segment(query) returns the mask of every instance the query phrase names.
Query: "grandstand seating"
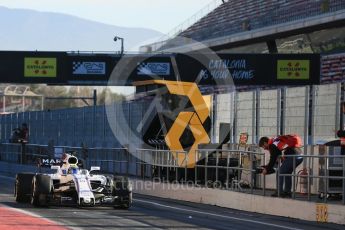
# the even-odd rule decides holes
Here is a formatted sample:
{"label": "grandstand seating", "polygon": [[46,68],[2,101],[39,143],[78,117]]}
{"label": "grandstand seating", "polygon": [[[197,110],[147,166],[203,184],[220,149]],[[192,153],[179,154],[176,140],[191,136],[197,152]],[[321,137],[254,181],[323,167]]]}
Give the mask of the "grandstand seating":
{"label": "grandstand seating", "polygon": [[324,83],[338,81],[344,80],[345,78],[345,54],[343,53],[341,54],[337,54],[325,56],[322,56],[321,61],[321,81]]}
{"label": "grandstand seating", "polygon": [[324,13],[337,11],[345,8],[345,1],[341,0],[267,0],[229,0],[224,3],[194,24],[186,30],[180,33],[180,36],[188,37],[200,41],[210,39],[254,29],[262,28],[268,26],[287,22],[323,14]]}

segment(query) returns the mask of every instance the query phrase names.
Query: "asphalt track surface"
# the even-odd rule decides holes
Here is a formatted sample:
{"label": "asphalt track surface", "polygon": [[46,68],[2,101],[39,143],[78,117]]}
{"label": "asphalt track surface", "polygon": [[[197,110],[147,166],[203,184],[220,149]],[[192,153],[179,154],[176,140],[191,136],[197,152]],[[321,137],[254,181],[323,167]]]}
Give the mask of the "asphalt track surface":
{"label": "asphalt track surface", "polygon": [[315,230],[322,229],[344,229],[344,226],[332,224],[324,224],[313,222],[304,221],[287,218],[240,211],[208,205],[191,203],[168,199],[164,199],[134,194],[134,202],[132,207],[128,210],[114,209],[110,207],[77,208],[73,207],[61,207],[35,208],[28,204],[16,203],[13,196],[14,178],[0,175],[0,230],[5,229],[43,229],[47,230],[54,229],[235,229],[244,230],[263,229],[267,230],[274,229],[311,229]]}

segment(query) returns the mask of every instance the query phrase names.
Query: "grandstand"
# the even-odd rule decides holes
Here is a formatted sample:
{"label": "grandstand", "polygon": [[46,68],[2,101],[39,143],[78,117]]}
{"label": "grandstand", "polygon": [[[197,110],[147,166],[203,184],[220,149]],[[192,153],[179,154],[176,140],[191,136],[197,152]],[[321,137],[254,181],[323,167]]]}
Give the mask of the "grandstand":
{"label": "grandstand", "polygon": [[[217,41],[217,50],[221,50],[225,47],[238,47],[238,44],[251,44],[260,41],[267,41],[263,38],[268,37],[275,39],[288,36],[306,33],[342,26],[344,17],[342,13],[345,8],[345,2],[341,0],[257,0],[248,0],[244,1],[238,0],[227,0],[222,4],[185,30],[175,35],[185,37],[204,42],[212,40]],[[153,50],[167,48],[167,41],[160,41],[151,45]],[[276,29],[261,33],[266,29]],[[208,43],[209,47],[213,47],[212,43]],[[179,42],[185,42],[189,40],[182,40]],[[242,35],[237,38],[238,34]]]}
{"label": "grandstand", "polygon": [[318,53],[322,54],[321,79],[323,83],[342,80],[345,76],[342,62],[345,50],[345,1],[340,0],[232,0],[227,0],[186,29],[167,40],[162,40],[150,45],[145,50],[161,51],[166,50],[177,50],[182,47],[184,51],[199,49],[195,41],[201,42],[212,49],[218,52],[235,53]]}
{"label": "grandstand", "polygon": [[333,81],[339,81],[344,80],[345,72],[345,53],[340,53],[338,54],[328,55],[322,57],[321,68],[322,82],[325,83]]}
{"label": "grandstand", "polygon": [[341,0],[268,0],[270,1],[262,0],[248,0],[244,1],[234,0],[228,0],[223,4],[183,32],[179,35],[182,36],[192,38],[195,40],[202,41],[209,39],[216,38],[241,32],[250,30],[254,30],[269,26],[305,19],[341,10],[345,8],[345,2]]}

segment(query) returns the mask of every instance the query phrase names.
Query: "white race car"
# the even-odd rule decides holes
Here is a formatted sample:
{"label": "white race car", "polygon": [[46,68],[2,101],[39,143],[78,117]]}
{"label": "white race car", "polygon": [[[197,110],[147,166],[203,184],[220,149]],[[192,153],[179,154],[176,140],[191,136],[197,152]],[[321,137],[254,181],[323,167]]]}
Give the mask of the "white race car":
{"label": "white race car", "polygon": [[115,208],[119,207],[128,209],[132,204],[132,186],[127,177],[101,173],[99,167],[91,167],[90,171],[78,168],[78,158],[69,154],[64,154],[62,166],[50,166],[56,172],[51,174],[31,173],[20,173],[16,175],[15,190],[15,198],[17,202],[29,202],[35,206],[62,205],[90,206],[101,205],[109,205]]}

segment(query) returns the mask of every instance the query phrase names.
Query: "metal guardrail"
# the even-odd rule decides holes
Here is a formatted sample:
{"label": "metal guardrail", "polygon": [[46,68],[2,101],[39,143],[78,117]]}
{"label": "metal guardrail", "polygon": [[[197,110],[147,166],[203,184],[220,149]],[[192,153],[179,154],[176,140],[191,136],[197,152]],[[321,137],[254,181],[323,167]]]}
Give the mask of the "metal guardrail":
{"label": "metal guardrail", "polygon": [[[143,179],[149,179],[162,182],[185,183],[191,184],[191,181],[196,186],[200,186],[231,190],[258,195],[266,195],[268,189],[266,187],[266,176],[257,173],[256,168],[261,165],[265,165],[266,159],[265,154],[261,152],[238,150],[197,149],[195,162],[198,162],[193,169],[178,166],[177,161],[172,158],[174,152],[167,150],[161,150],[143,149],[137,151],[142,154],[141,159],[145,159],[145,161],[136,161],[137,168],[141,169],[141,173],[135,174]],[[277,179],[276,181],[278,186],[280,176],[287,176],[292,177],[292,199],[306,200],[310,201],[315,197],[315,193],[312,193],[311,186],[319,187],[318,192],[326,194],[320,201],[327,202],[327,194],[330,193],[327,186],[329,180],[342,180],[342,186],[338,192],[342,199],[342,203],[345,204],[344,198],[345,190],[345,156],[311,155],[288,155],[284,158],[293,157],[302,157],[308,159],[319,159],[324,162],[320,165],[322,170],[318,172],[309,172],[306,176],[296,171],[296,161],[294,160],[294,169],[292,174],[281,174],[278,167],[276,174]],[[340,159],[340,168],[343,176],[333,176],[329,174],[330,167],[328,162],[334,159]],[[308,191],[304,194],[297,191],[297,182],[303,178],[307,180],[306,184]],[[304,160],[300,167],[304,168],[313,169],[314,160]],[[323,180],[325,185],[320,189],[320,185]],[[318,181],[313,183],[313,179]],[[186,154],[186,160],[189,155]],[[281,195],[278,190],[278,196]],[[298,196],[296,194],[303,194]]]}
{"label": "metal guardrail", "polygon": [[[136,156],[137,157],[136,164],[136,176],[143,179],[148,178],[152,179],[156,177],[160,178],[163,176],[167,181],[171,181],[172,177],[176,180],[181,180],[182,178],[186,181],[187,180],[188,152],[184,151],[157,150],[147,149],[136,149]],[[179,157],[183,154],[182,165],[179,165]],[[180,175],[182,173],[185,175]]]}
{"label": "metal guardrail", "polygon": [[[87,167],[94,166],[100,166],[102,170],[107,172],[135,176],[144,180],[154,180],[159,179],[160,182],[169,183],[186,183],[199,187],[208,187],[235,191],[259,195],[266,195],[266,176],[256,173],[256,168],[261,165],[265,165],[266,159],[264,153],[254,151],[234,150],[206,149],[200,149],[196,150],[195,159],[196,165],[192,168],[188,168],[188,153],[184,151],[156,150],[148,149],[137,149],[135,155],[131,155],[126,148],[85,148],[78,147],[62,146],[58,146],[66,151],[73,150],[87,157],[86,162]],[[311,186],[318,186],[319,199],[327,203],[329,194],[337,194],[342,197],[342,204],[345,204],[345,156],[339,155],[288,155],[284,158],[293,158],[293,164],[294,168],[292,174],[281,174],[278,166],[277,171],[277,186],[281,177],[289,176],[292,180],[292,199],[306,199],[310,202],[315,196],[315,192],[312,191]],[[1,144],[0,161],[20,163],[21,149],[22,145],[14,144]],[[48,152],[48,146],[44,145],[27,145],[27,159],[33,159],[30,161],[26,161],[26,164],[37,164],[36,158],[51,156]],[[303,157],[303,168],[307,169],[308,174],[302,174],[300,170],[295,167],[297,157]],[[302,180],[307,189],[302,195],[296,196],[302,192],[297,191],[298,186],[302,186]],[[330,183],[335,181],[338,185],[337,190],[331,189]],[[337,170],[338,175],[333,175],[331,170]],[[316,172],[315,165],[317,166],[318,172]],[[184,157],[179,161],[178,157]],[[315,158],[319,163],[315,164]],[[320,194],[325,195],[320,198]]]}
{"label": "metal guardrail", "polygon": [[[84,167],[89,168],[92,166],[100,166],[102,171],[113,173],[122,174],[129,174],[129,154],[126,148],[87,148],[67,146],[54,146],[54,148],[62,148],[63,152],[70,151],[74,151],[77,153],[77,157],[85,163]],[[47,145],[42,145],[28,144],[24,145],[20,144],[4,143],[1,146],[0,156],[0,160],[13,163],[27,164],[32,165],[37,165],[42,164],[41,159],[55,159],[54,153],[52,149]],[[23,148],[25,149],[23,154]]]}
{"label": "metal guardrail", "polygon": [[[227,189],[244,191],[243,186],[244,185],[250,189],[250,193],[253,194],[256,187],[255,178],[255,169],[261,161],[265,162],[265,155],[259,152],[239,150],[224,150],[200,149],[196,151],[196,162],[198,162],[195,167],[195,185],[200,181],[198,175],[199,169],[203,169],[202,171],[204,174],[203,181],[205,186],[210,187],[210,182],[214,181],[212,187],[218,187]],[[248,181],[244,180],[243,176],[249,176]],[[263,186],[262,191],[263,195],[265,195],[265,186]],[[263,184],[265,185],[265,177],[263,177]],[[223,174],[222,179],[219,173]],[[213,174],[210,178],[209,174]]]}
{"label": "metal guardrail", "polygon": [[[277,183],[279,184],[281,177],[289,176],[292,177],[292,198],[296,200],[296,192],[298,179],[306,179],[306,186],[307,190],[305,194],[307,196],[307,200],[311,202],[311,185],[313,179],[319,179],[319,193],[325,195],[322,197],[318,196],[325,202],[327,202],[328,196],[330,194],[336,194],[342,196],[342,203],[345,204],[345,155],[340,156],[318,155],[319,156],[311,155],[286,155],[285,158],[293,158],[293,170],[292,174],[281,174],[279,167],[277,173]],[[306,167],[308,173],[304,174],[296,173],[296,158],[303,158],[304,164]],[[312,159],[322,160],[323,163],[320,166],[318,175],[314,175],[314,172],[310,172],[312,168]],[[331,180],[341,182],[341,186],[337,186],[337,190],[329,189],[329,184]],[[335,171],[340,172],[342,176],[336,176],[330,175],[331,170]],[[338,165],[336,166],[331,166],[330,162],[331,160],[336,161],[337,159]],[[280,158],[278,163],[282,163],[282,158]],[[280,195],[278,189],[278,196]]]}
{"label": "metal guardrail", "polygon": [[41,145],[25,144],[25,145],[18,143],[4,143],[6,144],[1,144],[0,159],[0,160],[9,162],[25,164],[37,164],[36,159],[40,157],[47,157],[49,156],[46,150],[47,150],[47,145]]}

